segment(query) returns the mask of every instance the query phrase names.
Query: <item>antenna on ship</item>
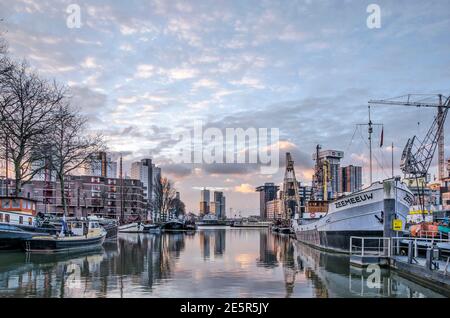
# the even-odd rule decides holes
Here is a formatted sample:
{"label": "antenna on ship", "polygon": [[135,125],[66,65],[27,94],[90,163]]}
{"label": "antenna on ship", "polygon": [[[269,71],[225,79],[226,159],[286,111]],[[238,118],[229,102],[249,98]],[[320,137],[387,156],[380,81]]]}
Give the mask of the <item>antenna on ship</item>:
{"label": "antenna on ship", "polygon": [[124,214],[123,189],[123,161],[122,152],[120,155],[120,173],[119,171],[120,179],[120,224],[123,224],[124,222]]}
{"label": "antenna on ship", "polygon": [[370,105],[368,106],[369,120],[368,126],[369,142],[369,151],[370,169],[370,184],[372,184],[373,179],[373,175],[372,156],[372,136],[373,130],[371,118]]}
{"label": "antenna on ship", "polygon": [[383,124],[381,124],[373,123],[371,117],[371,109],[370,105],[368,106],[369,122],[366,124],[357,124],[357,126],[368,126],[368,131],[369,139],[368,137],[369,143],[369,159],[370,179],[370,184],[372,184],[373,180],[373,163],[372,156],[373,158],[372,151],[372,142],[373,126],[383,126]]}

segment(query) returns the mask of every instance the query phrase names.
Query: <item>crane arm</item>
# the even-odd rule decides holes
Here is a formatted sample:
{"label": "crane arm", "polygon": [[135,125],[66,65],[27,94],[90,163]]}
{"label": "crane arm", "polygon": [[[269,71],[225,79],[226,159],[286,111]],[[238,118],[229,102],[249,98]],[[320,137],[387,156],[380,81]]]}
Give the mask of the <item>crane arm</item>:
{"label": "crane arm", "polygon": [[[417,138],[415,136],[408,141],[402,154],[401,165],[402,171],[406,174],[418,176],[426,176],[430,167],[433,157],[440,140],[443,140],[443,133],[444,125],[450,105],[450,98],[439,94],[410,94],[383,100],[371,100],[368,104],[377,105],[387,105],[406,106],[419,107],[438,108],[438,114],[435,118],[423,141],[418,145],[416,145]],[[435,102],[427,102],[434,98]]]}
{"label": "crane arm", "polygon": [[[386,105],[405,106],[420,107],[431,108],[446,107],[450,107],[449,102],[449,97],[444,96],[440,94],[409,94],[393,98],[382,100],[370,100],[368,104],[377,105]],[[427,102],[433,99],[437,101],[434,102]],[[442,100],[446,101],[442,104]]]}

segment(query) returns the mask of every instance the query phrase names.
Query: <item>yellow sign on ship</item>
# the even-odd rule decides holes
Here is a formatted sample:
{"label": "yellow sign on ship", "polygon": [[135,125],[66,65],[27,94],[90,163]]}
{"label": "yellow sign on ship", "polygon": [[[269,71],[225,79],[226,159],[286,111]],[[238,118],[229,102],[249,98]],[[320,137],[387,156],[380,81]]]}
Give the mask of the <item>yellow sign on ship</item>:
{"label": "yellow sign on ship", "polygon": [[396,220],[393,220],[393,224],[392,224],[394,232],[395,231],[401,231],[403,227],[402,221],[398,219],[394,219]]}

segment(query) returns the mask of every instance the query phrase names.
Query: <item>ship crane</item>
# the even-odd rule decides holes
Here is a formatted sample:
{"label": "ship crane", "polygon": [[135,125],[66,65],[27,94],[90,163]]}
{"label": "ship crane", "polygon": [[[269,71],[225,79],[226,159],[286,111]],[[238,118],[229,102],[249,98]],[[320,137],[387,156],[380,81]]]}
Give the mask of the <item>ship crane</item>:
{"label": "ship crane", "polygon": [[285,220],[289,220],[293,217],[299,212],[300,208],[300,198],[298,188],[298,183],[295,175],[294,162],[290,153],[288,152],[286,155],[286,167],[283,186],[283,190],[282,201],[284,212],[284,216]]}
{"label": "ship crane", "polygon": [[[419,189],[418,179],[422,177],[425,182],[437,147],[438,149],[438,171],[440,183],[444,178],[445,164],[444,141],[444,126],[448,111],[450,107],[450,97],[446,97],[440,94],[436,95],[424,94],[410,94],[394,98],[383,100],[371,100],[368,104],[377,105],[387,105],[406,106],[430,108],[437,108],[437,115],[422,142],[415,136],[409,139],[403,151],[400,166],[403,173],[409,177],[415,178]],[[422,183],[422,193],[419,192],[419,198],[422,211],[424,211],[423,188],[423,181]],[[436,103],[427,102],[430,98],[437,99]]]}

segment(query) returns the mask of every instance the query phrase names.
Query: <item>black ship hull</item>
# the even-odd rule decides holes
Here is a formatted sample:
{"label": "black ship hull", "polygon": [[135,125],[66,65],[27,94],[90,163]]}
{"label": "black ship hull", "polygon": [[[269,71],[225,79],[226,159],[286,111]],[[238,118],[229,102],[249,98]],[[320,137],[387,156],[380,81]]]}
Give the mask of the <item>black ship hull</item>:
{"label": "black ship hull", "polygon": [[164,231],[195,231],[197,227],[195,226],[197,225],[183,223],[183,222],[174,221],[170,221],[161,225],[161,230]]}
{"label": "black ship hull", "polygon": [[34,229],[33,231],[28,231],[16,226],[2,224],[0,227],[0,251],[5,250],[20,250],[22,247],[24,241],[30,239],[34,236],[39,235],[49,235],[44,232],[38,232],[38,229]]}
{"label": "black ship hull", "polygon": [[35,238],[24,240],[23,245],[24,249],[28,252],[32,252],[49,253],[57,252],[78,251],[90,249],[97,248],[101,246],[105,240],[106,235],[89,238],[82,237],[75,239]]}
{"label": "black ship hull", "polygon": [[[297,240],[301,242],[306,244],[311,245],[319,249],[336,252],[345,253],[349,253],[350,249],[350,239],[352,236],[357,237],[383,237],[383,231],[326,231],[311,230],[307,231],[296,231],[296,236]],[[355,241],[354,244],[360,244],[360,241]]]}

